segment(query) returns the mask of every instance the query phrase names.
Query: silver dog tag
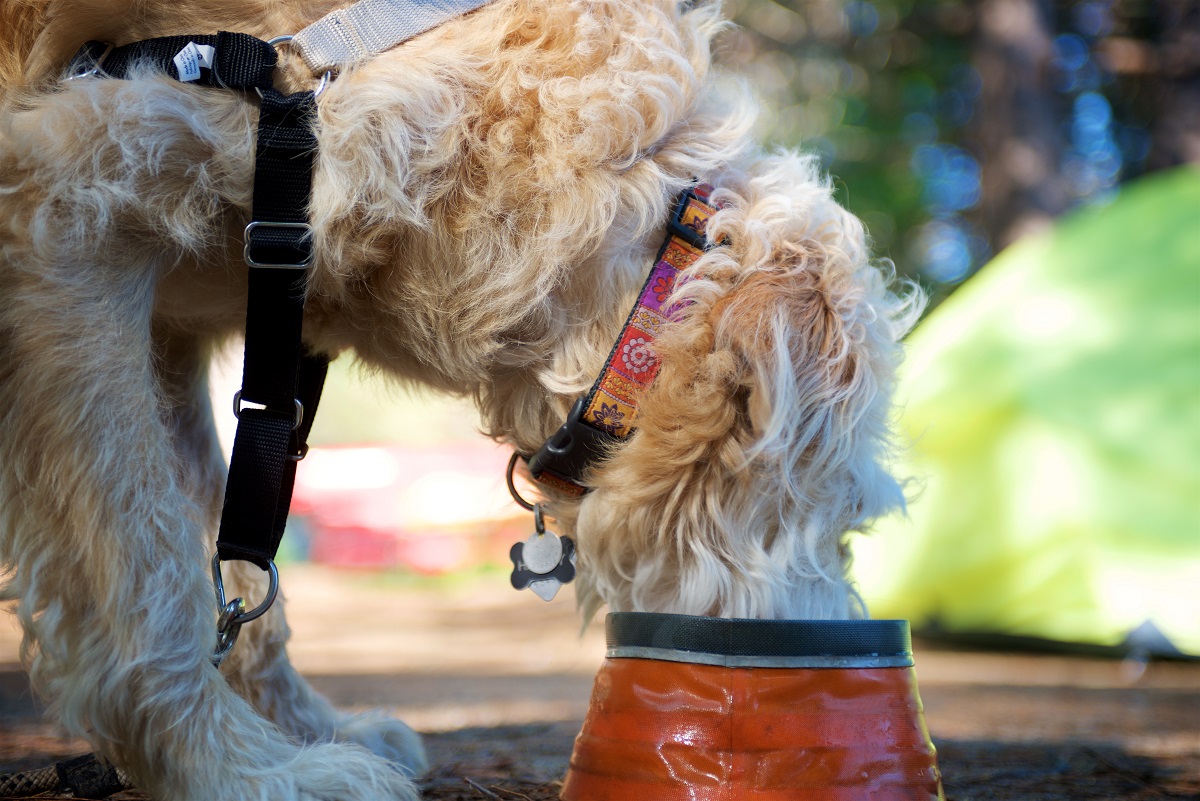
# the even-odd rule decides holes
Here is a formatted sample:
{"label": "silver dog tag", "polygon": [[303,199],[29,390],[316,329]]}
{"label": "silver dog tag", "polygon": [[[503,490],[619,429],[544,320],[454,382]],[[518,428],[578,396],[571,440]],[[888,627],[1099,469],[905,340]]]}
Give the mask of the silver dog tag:
{"label": "silver dog tag", "polygon": [[546,575],[555,569],[562,559],[563,549],[561,538],[550,532],[534,534],[525,541],[522,554],[524,563],[528,570],[539,575]]}

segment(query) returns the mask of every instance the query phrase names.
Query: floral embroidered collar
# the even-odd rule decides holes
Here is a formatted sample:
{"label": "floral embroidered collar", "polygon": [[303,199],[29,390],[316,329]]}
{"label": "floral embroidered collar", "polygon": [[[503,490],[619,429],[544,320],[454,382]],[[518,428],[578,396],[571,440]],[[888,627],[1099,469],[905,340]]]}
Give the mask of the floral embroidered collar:
{"label": "floral embroidered collar", "polygon": [[540,483],[577,497],[588,492],[581,478],[587,468],[604,458],[634,432],[640,394],[652,384],[659,367],[653,348],[655,337],[682,307],[666,304],[680,273],[696,261],[710,245],[705,236],[705,225],[717,209],[708,201],[712,186],[699,184],[681,195],[668,224],[666,236],[652,269],[599,377],[587,394],[576,402],[563,426],[527,461],[532,477]]}

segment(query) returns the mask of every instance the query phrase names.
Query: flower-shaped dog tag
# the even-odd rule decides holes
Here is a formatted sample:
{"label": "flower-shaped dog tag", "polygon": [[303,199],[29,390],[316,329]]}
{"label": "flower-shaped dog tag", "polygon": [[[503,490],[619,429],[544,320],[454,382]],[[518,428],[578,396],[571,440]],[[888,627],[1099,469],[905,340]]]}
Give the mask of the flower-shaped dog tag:
{"label": "flower-shaped dog tag", "polygon": [[549,601],[554,598],[562,584],[570,583],[575,578],[575,547],[572,540],[544,530],[534,534],[527,541],[514,543],[510,551],[510,557],[514,565],[511,580],[512,586],[518,590],[528,588],[545,601]]}

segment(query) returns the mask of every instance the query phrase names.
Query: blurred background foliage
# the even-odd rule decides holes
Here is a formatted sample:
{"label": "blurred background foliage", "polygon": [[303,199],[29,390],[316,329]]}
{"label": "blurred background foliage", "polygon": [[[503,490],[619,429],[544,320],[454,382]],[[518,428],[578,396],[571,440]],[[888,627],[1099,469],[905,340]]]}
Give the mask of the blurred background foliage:
{"label": "blurred background foliage", "polygon": [[834,179],[840,201],[865,220],[879,256],[893,259],[899,273],[920,280],[939,301],[1008,244],[1077,206],[1108,203],[1120,184],[1144,173],[1200,159],[1200,4],[1191,0],[1092,0],[1056,3],[1038,0],[727,0],[727,13],[740,26],[721,41],[725,64],[747,77],[762,97],[767,140],[818,154]]}

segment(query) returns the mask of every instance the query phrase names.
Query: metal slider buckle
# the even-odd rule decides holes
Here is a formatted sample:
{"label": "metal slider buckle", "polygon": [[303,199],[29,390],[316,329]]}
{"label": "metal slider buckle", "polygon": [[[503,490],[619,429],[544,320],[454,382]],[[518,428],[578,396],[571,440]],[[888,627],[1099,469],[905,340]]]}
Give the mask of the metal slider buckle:
{"label": "metal slider buckle", "polygon": [[582,486],[582,475],[587,468],[605,458],[619,440],[611,434],[588,425],[583,419],[587,397],[582,397],[575,402],[565,422],[527,462],[531,476],[536,480],[543,472],[548,471]]}
{"label": "metal slider buckle", "polygon": [[244,231],[244,249],[243,254],[246,264],[253,268],[274,269],[304,269],[311,265],[313,258],[311,250],[303,261],[296,263],[274,263],[258,262],[251,257],[252,241],[251,235],[255,230],[272,228],[304,231],[304,235],[300,237],[300,241],[308,239],[311,244],[312,228],[308,222],[285,222],[255,221],[248,224]]}
{"label": "metal slider buckle", "polygon": [[[299,429],[304,419],[304,407],[302,402],[298,399],[294,399],[295,409],[294,415],[293,430]],[[240,418],[242,410],[242,390],[239,390],[234,393],[232,406],[235,418]],[[265,409],[268,408],[262,404],[257,404]],[[305,453],[307,452],[307,448],[305,448]],[[301,460],[304,457],[300,456]]]}

